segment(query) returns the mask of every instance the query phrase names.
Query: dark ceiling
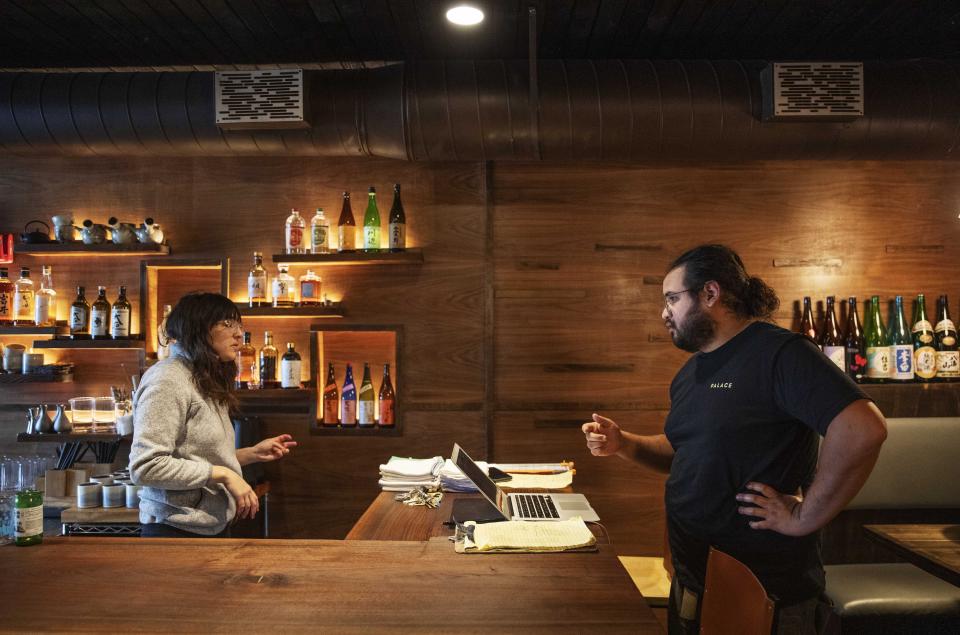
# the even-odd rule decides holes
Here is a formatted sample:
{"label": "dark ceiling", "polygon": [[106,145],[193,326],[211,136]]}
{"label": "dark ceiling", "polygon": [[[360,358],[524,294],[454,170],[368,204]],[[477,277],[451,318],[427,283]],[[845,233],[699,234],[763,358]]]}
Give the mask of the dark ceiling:
{"label": "dark ceiling", "polygon": [[315,63],[457,58],[470,59],[522,58],[527,56],[527,11],[532,4],[538,12],[538,55],[543,58],[814,59],[856,59],[957,58],[960,53],[960,0],[476,0],[487,13],[486,22],[470,31],[448,25],[443,13],[453,2],[436,0],[0,0],[0,68],[164,67]]}

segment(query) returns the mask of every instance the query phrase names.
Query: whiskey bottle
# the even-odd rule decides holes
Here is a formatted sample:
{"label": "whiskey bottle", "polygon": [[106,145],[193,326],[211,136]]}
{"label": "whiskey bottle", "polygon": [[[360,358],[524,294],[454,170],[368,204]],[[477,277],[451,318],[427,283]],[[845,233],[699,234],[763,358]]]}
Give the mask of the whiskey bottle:
{"label": "whiskey bottle", "polygon": [[390,364],[384,364],[383,376],[379,392],[380,418],[380,427],[390,427],[394,426],[396,422],[395,403],[395,395],[390,376]]}
{"label": "whiskey bottle", "polygon": [[69,324],[71,339],[87,339],[90,335],[90,306],[85,298],[85,288],[82,286],[77,286],[77,297],[71,306]]}
{"label": "whiskey bottle", "polygon": [[323,208],[317,208],[314,216],[311,220],[311,253],[316,254],[329,253],[329,224],[325,216]]}
{"label": "whiskey bottle", "polygon": [[110,321],[111,305],[106,296],[106,288],[103,286],[98,286],[98,296],[91,308],[91,318],[90,323],[91,335],[93,339],[107,339],[109,336],[109,327]]}
{"label": "whiskey bottle", "polygon": [[289,275],[289,265],[285,264],[278,264],[278,273],[274,278],[272,284],[273,306],[279,308],[288,308],[297,306],[296,295],[296,283],[293,277]]}
{"label": "whiskey bottle", "polygon": [[358,425],[361,427],[371,427],[376,424],[374,390],[371,379],[369,363],[364,363],[364,372],[358,398]]}
{"label": "whiskey bottle", "polygon": [[261,252],[253,252],[254,264],[248,275],[248,302],[250,307],[263,307],[270,306],[266,295],[267,287],[267,274],[262,264],[263,258]]}
{"label": "whiskey bottle", "polygon": [[248,389],[253,379],[253,370],[256,363],[256,349],[251,343],[251,332],[244,332],[243,345],[239,348],[236,360],[238,371],[236,385],[238,389]]}
{"label": "whiskey bottle", "polygon": [[30,278],[30,270],[26,267],[21,268],[20,278],[15,282],[14,286],[13,309],[15,326],[31,326],[35,324],[34,319],[34,306],[35,294],[33,281]]}
{"label": "whiskey bottle", "polygon": [[286,351],[281,358],[280,372],[281,378],[281,388],[288,389],[296,389],[301,388],[301,356],[295,351],[295,346],[293,342],[288,342]]}
{"label": "whiskey bottle", "polygon": [[264,346],[260,351],[259,357],[260,361],[259,368],[261,388],[266,389],[278,388],[280,384],[278,380],[277,373],[278,351],[273,344],[273,336],[271,331],[265,331],[264,336]]}
{"label": "whiskey bottle", "polygon": [[405,214],[401,199],[401,185],[398,183],[394,185],[394,197],[389,216],[389,247],[391,251],[401,251],[406,248],[405,233]]}
{"label": "whiskey bottle", "polygon": [[299,278],[300,290],[300,302],[301,306],[313,306],[321,304],[321,293],[322,279],[311,270],[307,270],[307,272]]}
{"label": "whiskey bottle", "polygon": [[42,268],[42,274],[40,284],[40,288],[35,297],[35,322],[37,326],[55,326],[57,315],[57,294],[53,287],[52,274],[52,267],[45,264]]}
{"label": "whiskey bottle", "polygon": [[8,269],[4,267],[0,269],[0,325],[10,325],[13,321],[13,300],[14,290],[12,281],[8,277]]}
{"label": "whiskey bottle", "polygon": [[119,296],[111,308],[110,327],[110,334],[113,339],[131,339],[130,324],[131,326],[131,314],[132,308],[126,296],[126,286],[119,286]]}
{"label": "whiskey bottle", "polygon": [[304,242],[304,236],[305,224],[304,220],[300,215],[298,209],[291,209],[291,213],[287,218],[285,224],[285,253],[290,254],[301,254],[305,253]]}
{"label": "whiskey bottle", "polygon": [[323,392],[323,401],[322,422],[324,426],[335,426],[339,424],[338,407],[339,409],[339,393],[336,382],[335,375],[334,366],[331,361],[328,365],[328,369],[326,381]]}
{"label": "whiskey bottle", "polygon": [[348,363],[346,366],[346,373],[344,382],[341,393],[341,424],[344,426],[357,426],[357,393],[353,375],[352,366]]}

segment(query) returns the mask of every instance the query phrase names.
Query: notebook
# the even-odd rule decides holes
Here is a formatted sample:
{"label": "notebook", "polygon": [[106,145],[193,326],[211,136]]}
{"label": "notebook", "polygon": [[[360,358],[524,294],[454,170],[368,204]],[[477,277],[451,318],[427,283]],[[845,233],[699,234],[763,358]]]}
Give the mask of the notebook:
{"label": "notebook", "polygon": [[[503,520],[534,520],[555,521],[579,517],[586,521],[598,521],[599,517],[582,494],[556,493],[514,493],[506,494],[469,456],[458,444],[454,443],[451,460],[476,487],[487,501],[494,506]],[[476,519],[457,518],[459,522]]]}

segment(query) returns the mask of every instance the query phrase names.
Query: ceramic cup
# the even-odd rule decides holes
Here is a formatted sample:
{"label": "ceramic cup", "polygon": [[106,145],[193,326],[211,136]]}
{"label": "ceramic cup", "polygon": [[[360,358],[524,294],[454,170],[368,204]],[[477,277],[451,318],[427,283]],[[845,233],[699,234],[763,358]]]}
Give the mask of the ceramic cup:
{"label": "ceramic cup", "polygon": [[77,508],[88,508],[99,507],[101,503],[101,495],[102,487],[100,483],[94,482],[85,482],[77,485]]}
{"label": "ceramic cup", "polygon": [[35,372],[44,362],[44,355],[41,353],[26,353],[22,355],[22,373],[27,374]]}
{"label": "ceramic cup", "polygon": [[125,503],[125,486],[118,484],[102,485],[102,504],[104,508],[122,507]]}
{"label": "ceramic cup", "polygon": [[22,370],[25,346],[18,344],[9,344],[4,348],[3,355],[3,369],[10,373],[20,373]]}
{"label": "ceramic cup", "polygon": [[139,508],[139,498],[140,486],[131,483],[125,484],[125,503],[127,508]]}

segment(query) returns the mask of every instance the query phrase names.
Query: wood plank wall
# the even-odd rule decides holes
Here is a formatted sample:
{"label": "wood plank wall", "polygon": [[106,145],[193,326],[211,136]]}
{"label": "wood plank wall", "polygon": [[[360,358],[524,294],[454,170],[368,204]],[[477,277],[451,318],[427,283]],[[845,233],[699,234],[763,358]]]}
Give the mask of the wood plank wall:
{"label": "wood plank wall", "polygon": [[[577,488],[590,496],[615,541],[637,553],[658,553],[662,540],[662,478],[616,459],[597,459],[585,453],[579,426],[593,411],[607,414],[637,432],[658,433],[669,405],[666,387],[686,356],[671,345],[660,321],[661,279],[668,262],[686,248],[707,241],[727,242],[740,251],[750,271],[768,280],[782,296],[778,322],[791,325],[800,296],[941,293],[954,295],[960,208],[960,167],[949,163],[785,162],[735,165],[413,164],[381,160],[280,158],[28,159],[0,158],[0,231],[18,231],[26,221],[72,208],[78,220],[154,216],[168,235],[176,258],[231,258],[231,296],[242,298],[252,250],[275,253],[282,247],[282,225],[288,209],[324,206],[335,223],[342,188],[353,191],[355,216],[361,217],[366,186],[377,184],[383,212],[389,207],[390,183],[403,182],[411,245],[424,247],[425,263],[418,267],[328,267],[321,274],[330,297],[343,299],[347,323],[404,325],[402,386],[405,414],[402,437],[360,438],[309,436],[306,423],[286,415],[266,418],[265,433],[291,432],[303,443],[291,458],[267,467],[273,486],[271,526],[276,537],[342,537],[376,493],[377,465],[392,455],[446,455],[455,440],[477,455],[504,461],[574,459],[578,464]],[[77,283],[127,284],[135,311],[139,305],[135,259],[50,259],[62,296]],[[22,406],[47,397],[35,387],[26,394],[0,387],[0,451],[23,451],[31,446],[10,442],[21,426]],[[307,351],[309,320],[283,320],[276,342],[290,339]],[[104,383],[103,365],[88,359],[77,370]],[[247,319],[258,347],[270,321]],[[78,381],[68,392],[95,389]],[[40,259],[23,257],[17,260],[40,267]]]}

